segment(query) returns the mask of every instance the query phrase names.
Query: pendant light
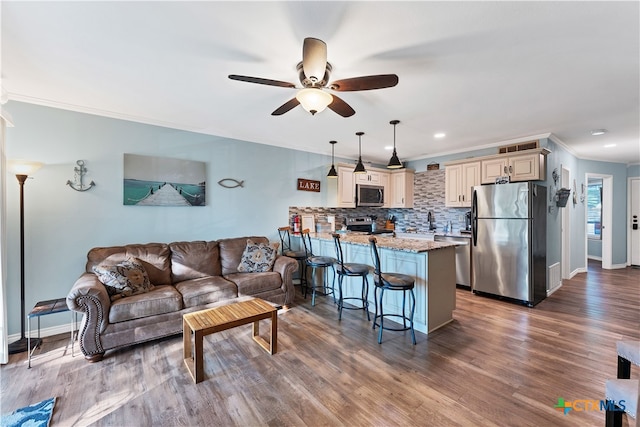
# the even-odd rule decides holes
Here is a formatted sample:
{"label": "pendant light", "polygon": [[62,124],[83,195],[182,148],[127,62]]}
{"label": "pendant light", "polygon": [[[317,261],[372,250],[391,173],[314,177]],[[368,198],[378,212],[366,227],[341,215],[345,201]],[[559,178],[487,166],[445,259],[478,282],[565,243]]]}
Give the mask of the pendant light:
{"label": "pendant light", "polygon": [[332,149],[332,162],[330,170],[327,176],[329,178],[337,178],[338,176],[334,163],[334,147],[337,142],[338,141],[330,141],[330,142]]}
{"label": "pendant light", "polygon": [[397,120],[393,120],[389,122],[392,124],[394,128],[393,149],[393,153],[391,158],[387,166],[388,169],[398,169],[403,167],[403,166],[397,155],[396,148],[396,125],[401,121]]}
{"label": "pendant light", "polygon": [[360,131],[361,132],[356,132],[356,134],[359,138],[359,157],[358,162],[353,172],[354,173],[362,174],[367,172],[362,162],[361,155],[361,136],[365,133]]}

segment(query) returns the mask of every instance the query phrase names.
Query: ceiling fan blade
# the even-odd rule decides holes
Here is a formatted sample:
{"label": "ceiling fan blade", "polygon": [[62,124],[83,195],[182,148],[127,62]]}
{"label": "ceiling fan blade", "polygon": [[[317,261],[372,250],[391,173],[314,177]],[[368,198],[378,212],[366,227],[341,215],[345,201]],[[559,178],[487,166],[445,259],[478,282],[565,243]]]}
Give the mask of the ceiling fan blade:
{"label": "ceiling fan blade", "polygon": [[327,49],[324,41],[314,38],[305,38],[303,45],[303,70],[306,77],[308,79],[313,83],[322,81],[325,73],[327,61]]}
{"label": "ceiling fan blade", "polygon": [[238,75],[232,75],[227,76],[231,79],[234,80],[259,84],[274,86],[289,88],[295,88],[295,85],[292,83],[262,78],[246,76]]}
{"label": "ceiling fan blade", "polygon": [[355,114],[355,110],[350,106],[343,100],[335,95],[332,94],[333,100],[328,106],[328,108],[335,112],[343,117],[349,117]]}
{"label": "ceiling fan blade", "polygon": [[398,83],[398,76],[394,74],[386,74],[382,75],[375,75],[350,78],[336,81],[331,83],[328,87],[333,90],[338,91],[357,91],[379,89],[396,86]]}
{"label": "ceiling fan blade", "polygon": [[278,108],[271,113],[271,115],[278,116],[283,114],[289,111],[299,105],[300,103],[297,98],[294,97]]}

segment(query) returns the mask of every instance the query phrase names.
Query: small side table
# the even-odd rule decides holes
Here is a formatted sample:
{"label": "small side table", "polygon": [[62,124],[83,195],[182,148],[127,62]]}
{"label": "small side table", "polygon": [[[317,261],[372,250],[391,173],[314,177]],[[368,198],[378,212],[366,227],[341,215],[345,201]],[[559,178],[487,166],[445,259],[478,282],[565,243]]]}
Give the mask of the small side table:
{"label": "small side table", "polygon": [[[28,368],[31,368],[31,357],[33,352],[41,342],[40,333],[40,317],[46,315],[70,311],[66,303],[66,298],[61,298],[59,299],[49,300],[37,302],[33,309],[29,313],[27,316],[27,320],[28,332],[27,331],[28,343]],[[74,350],[75,332],[77,329],[77,313],[71,311],[71,342],[72,356],[74,356]],[[38,333],[36,345],[31,350],[31,320],[33,317],[37,317],[38,323]]]}

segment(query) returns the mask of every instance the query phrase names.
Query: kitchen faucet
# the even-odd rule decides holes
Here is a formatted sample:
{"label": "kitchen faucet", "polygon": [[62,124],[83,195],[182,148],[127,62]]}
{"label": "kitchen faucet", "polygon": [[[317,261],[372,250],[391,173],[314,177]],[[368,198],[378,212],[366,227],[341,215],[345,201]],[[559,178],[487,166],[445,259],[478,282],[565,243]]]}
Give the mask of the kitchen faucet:
{"label": "kitchen faucet", "polygon": [[429,223],[429,230],[431,231],[436,229],[436,227],[433,222],[434,216],[431,210],[428,213],[427,219]]}

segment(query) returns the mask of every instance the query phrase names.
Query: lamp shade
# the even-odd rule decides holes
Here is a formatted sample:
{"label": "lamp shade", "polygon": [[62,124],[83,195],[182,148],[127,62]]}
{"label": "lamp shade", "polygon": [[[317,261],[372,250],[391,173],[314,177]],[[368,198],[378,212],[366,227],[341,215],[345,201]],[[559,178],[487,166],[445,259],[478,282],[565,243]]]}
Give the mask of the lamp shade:
{"label": "lamp shade", "polygon": [[36,172],[43,165],[41,162],[22,160],[15,159],[17,160],[9,160],[8,162],[9,170],[13,172],[14,174],[19,175],[30,175]]}
{"label": "lamp shade", "polygon": [[398,169],[403,167],[403,166],[397,155],[396,151],[394,150],[391,158],[387,166],[388,169]]}
{"label": "lamp shade", "polygon": [[327,106],[333,102],[333,97],[328,93],[316,88],[306,88],[301,90],[297,93],[296,98],[305,110],[309,112],[313,115],[324,110]]}

